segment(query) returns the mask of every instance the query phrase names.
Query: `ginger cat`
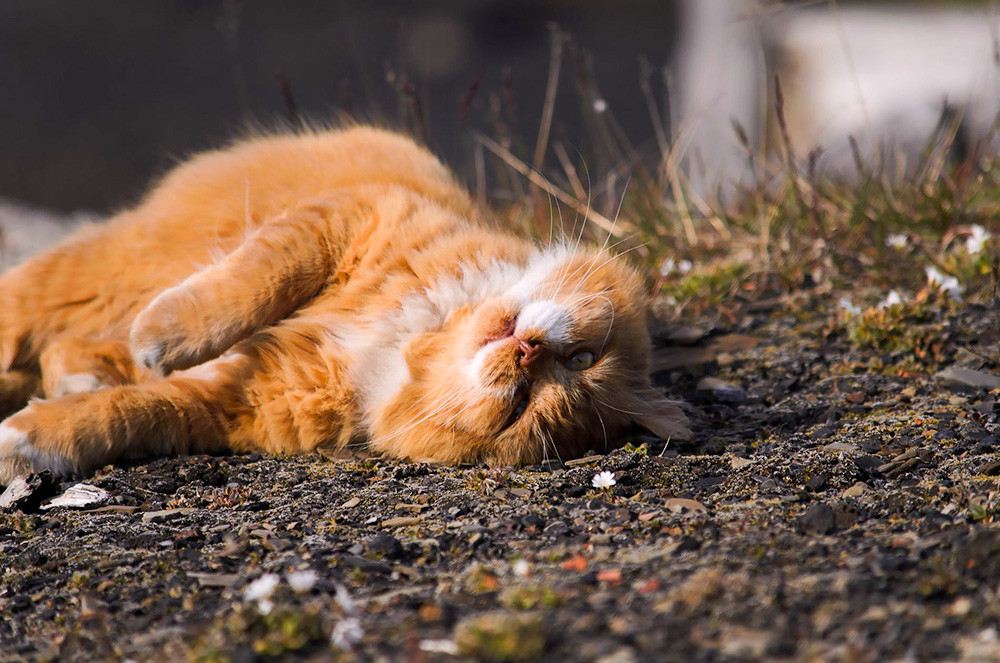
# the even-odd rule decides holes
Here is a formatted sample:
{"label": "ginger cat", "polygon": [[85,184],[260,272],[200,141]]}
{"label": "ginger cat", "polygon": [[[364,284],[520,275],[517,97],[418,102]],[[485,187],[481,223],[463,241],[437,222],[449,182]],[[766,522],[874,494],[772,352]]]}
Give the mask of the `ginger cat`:
{"label": "ginger cat", "polygon": [[0,417],[13,413],[0,424],[0,484],[21,473],[47,468],[59,474],[86,473],[120,459],[166,454],[236,452],[295,453],[365,441],[373,451],[420,461],[525,464],[605,447],[634,423],[666,438],[689,437],[683,412],[651,387],[648,376],[649,345],[640,277],[609,252],[561,245],[544,248],[495,229],[440,162],[405,136],[365,126],[350,129],[260,138],[196,157],[167,175],[139,206],[74,235],[61,245],[0,276]]}

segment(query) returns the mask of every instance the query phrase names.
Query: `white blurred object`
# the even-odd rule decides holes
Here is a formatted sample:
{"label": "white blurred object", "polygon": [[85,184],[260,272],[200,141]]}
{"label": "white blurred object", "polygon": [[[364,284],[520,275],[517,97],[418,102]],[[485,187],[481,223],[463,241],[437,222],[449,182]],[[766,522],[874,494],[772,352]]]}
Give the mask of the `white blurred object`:
{"label": "white blurred object", "polygon": [[815,145],[823,147],[825,165],[839,171],[854,169],[848,138],[853,135],[865,160],[886,149],[902,155],[912,167],[943,120],[954,117],[961,126],[959,140],[974,142],[987,136],[1000,108],[1000,65],[995,60],[997,21],[985,8],[954,8],[934,10],[896,8],[890,9],[852,7],[833,12],[826,8],[783,12],[775,18],[771,40],[778,54],[776,74],[780,77],[786,101],[786,115],[793,145],[801,157]]}
{"label": "white blurred object", "polygon": [[762,133],[761,109],[766,96],[767,75],[759,21],[755,17],[756,2],[749,0],[685,0],[683,30],[678,52],[671,69],[676,85],[676,112],[671,129],[674,140],[680,143],[683,156],[682,163],[696,193],[713,192],[718,186],[746,182],[751,175],[746,148],[739,144],[732,124],[737,121],[747,135],[752,150],[756,150]]}
{"label": "white blurred object", "polygon": [[902,173],[912,173],[935,134],[957,126],[953,154],[961,155],[987,137],[1000,146],[1000,139],[990,134],[1000,108],[1000,18],[985,5],[928,9],[924,6],[865,7],[807,3],[799,6],[750,0],[684,0],[682,39],[671,69],[675,84],[671,133],[681,152],[683,168],[698,195],[732,192],[736,185],[753,183],[750,159],[733,126],[738,123],[756,160],[762,154],[779,161],[784,151],[775,116],[774,79],[780,80],[789,135],[797,157],[802,161],[816,146],[823,151],[816,167],[831,175],[855,176],[857,172],[848,137],[854,137],[866,168],[877,169],[876,156],[891,157],[883,164]]}
{"label": "white blurred object", "polygon": [[10,200],[0,198],[0,272],[24,261],[33,255],[56,243],[64,237],[84,224],[98,220],[95,214],[80,213],[63,214],[40,209]]}

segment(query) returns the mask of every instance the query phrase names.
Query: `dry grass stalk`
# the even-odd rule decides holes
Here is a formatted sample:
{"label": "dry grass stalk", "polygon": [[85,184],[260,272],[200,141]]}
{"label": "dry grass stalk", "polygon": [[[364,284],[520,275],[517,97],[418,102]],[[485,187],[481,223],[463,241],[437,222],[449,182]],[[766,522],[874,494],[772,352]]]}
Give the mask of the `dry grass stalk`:
{"label": "dry grass stalk", "polygon": [[565,38],[557,24],[551,23],[549,27],[551,34],[551,44],[550,65],[544,101],[542,110],[541,121],[534,154],[533,164],[534,170],[541,170],[548,144],[554,113],[555,103],[561,68],[563,43]]}
{"label": "dry grass stalk", "polygon": [[504,163],[550,195],[579,213],[585,215],[585,219],[592,222],[610,235],[620,238],[633,231],[630,225],[622,220],[613,221],[594,210],[586,203],[580,201],[554,185],[538,172],[519,159],[507,149],[486,135],[476,132],[475,137],[479,142],[501,159]]}

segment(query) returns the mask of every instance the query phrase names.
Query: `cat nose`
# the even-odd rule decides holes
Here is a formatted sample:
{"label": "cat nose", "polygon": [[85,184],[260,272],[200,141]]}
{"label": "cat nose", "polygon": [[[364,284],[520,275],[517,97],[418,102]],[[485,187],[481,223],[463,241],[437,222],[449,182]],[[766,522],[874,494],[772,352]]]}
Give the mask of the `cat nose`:
{"label": "cat nose", "polygon": [[536,340],[524,339],[515,335],[518,344],[516,360],[519,366],[527,368],[538,360],[542,356],[544,348],[541,342]]}

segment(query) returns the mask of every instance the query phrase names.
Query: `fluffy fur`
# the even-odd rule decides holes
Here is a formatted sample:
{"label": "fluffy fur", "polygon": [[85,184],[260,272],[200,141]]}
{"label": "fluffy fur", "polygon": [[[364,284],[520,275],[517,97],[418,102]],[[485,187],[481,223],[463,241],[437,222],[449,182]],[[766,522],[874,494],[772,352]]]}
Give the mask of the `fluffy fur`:
{"label": "fluffy fur", "polygon": [[639,277],[608,252],[564,246],[541,248],[495,229],[438,160],[404,136],[360,126],[352,129],[256,139],[199,156],[170,173],[141,204],[0,276],[0,416],[15,412],[0,424],[0,483],[29,470],[84,473],[119,459],[161,454],[263,451],[288,454],[363,441],[376,451],[419,461],[521,464],[605,447],[632,423],[672,438],[689,435],[682,412],[649,385],[649,344]]}

